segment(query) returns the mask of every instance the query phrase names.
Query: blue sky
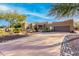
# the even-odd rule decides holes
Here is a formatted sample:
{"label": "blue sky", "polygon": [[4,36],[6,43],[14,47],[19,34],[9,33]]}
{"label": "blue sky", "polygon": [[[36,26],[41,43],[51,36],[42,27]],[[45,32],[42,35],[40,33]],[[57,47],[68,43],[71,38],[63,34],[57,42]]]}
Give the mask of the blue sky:
{"label": "blue sky", "polygon": [[[0,11],[7,11],[5,12],[9,11],[13,12],[16,11],[18,13],[25,14],[27,16],[26,21],[27,23],[40,22],[58,22],[63,20],[58,20],[54,19],[54,17],[53,16],[49,16],[47,15],[49,10],[50,10],[51,7],[53,7],[53,4],[49,3],[12,3],[14,4],[10,3],[4,4],[6,3],[2,4],[0,4]],[[8,22],[1,20],[0,23],[0,25],[8,25]]]}

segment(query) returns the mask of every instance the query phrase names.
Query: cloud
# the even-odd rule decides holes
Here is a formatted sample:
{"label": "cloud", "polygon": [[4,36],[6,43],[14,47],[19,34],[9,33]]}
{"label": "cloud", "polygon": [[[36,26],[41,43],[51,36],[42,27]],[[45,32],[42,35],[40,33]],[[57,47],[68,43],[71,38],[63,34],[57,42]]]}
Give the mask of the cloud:
{"label": "cloud", "polygon": [[45,19],[53,19],[53,17],[46,16],[45,14],[34,13],[28,10],[23,9],[25,8],[16,7],[12,7],[5,5],[0,5],[0,11],[7,12],[16,12],[28,15],[39,17]]}
{"label": "cloud", "polygon": [[52,19],[52,17],[44,16],[46,15],[35,13],[29,12],[24,14],[29,15],[30,15],[38,17],[45,19]]}
{"label": "cloud", "polygon": [[20,8],[20,9],[17,10],[17,12],[22,14],[34,16],[41,18],[46,19],[52,20],[54,18],[46,15],[47,14],[35,13],[31,11],[27,10],[25,10]]}
{"label": "cloud", "polygon": [[0,5],[0,11],[3,12],[14,12],[16,10],[8,6],[4,5]]}
{"label": "cloud", "polygon": [[4,5],[0,5],[0,12],[9,12],[11,9],[8,7]]}
{"label": "cloud", "polygon": [[[25,14],[27,16],[28,15],[35,16],[40,18],[52,20],[54,17],[48,16],[47,17],[46,13],[42,13],[36,12],[31,11],[22,7],[15,7],[14,10],[15,8],[17,13]],[[41,11],[41,10],[40,9],[40,11]]]}
{"label": "cloud", "polygon": [[10,10],[10,8],[6,6],[2,5],[0,5],[0,10],[5,11]]}

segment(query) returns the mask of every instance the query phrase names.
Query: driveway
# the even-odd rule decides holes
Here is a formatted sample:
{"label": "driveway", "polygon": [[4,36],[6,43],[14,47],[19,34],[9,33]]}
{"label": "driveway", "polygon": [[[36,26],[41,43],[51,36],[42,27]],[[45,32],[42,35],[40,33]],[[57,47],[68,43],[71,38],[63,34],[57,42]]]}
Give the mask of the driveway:
{"label": "driveway", "polygon": [[60,55],[60,45],[61,47],[60,42],[62,42],[63,39],[65,35],[69,34],[67,33],[57,33],[50,32],[46,33],[31,33],[33,34],[28,37],[18,38],[20,39],[9,41],[4,43],[0,43],[0,55],[9,56],[55,56]]}

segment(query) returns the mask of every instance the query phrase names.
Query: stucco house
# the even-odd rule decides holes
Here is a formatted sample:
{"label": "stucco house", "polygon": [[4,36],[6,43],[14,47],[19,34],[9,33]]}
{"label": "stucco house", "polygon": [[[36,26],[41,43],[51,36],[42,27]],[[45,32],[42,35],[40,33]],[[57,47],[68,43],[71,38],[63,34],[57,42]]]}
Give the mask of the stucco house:
{"label": "stucco house", "polygon": [[35,23],[29,24],[29,27],[35,28],[37,31],[42,31],[44,27],[45,28],[49,28],[51,31],[56,32],[70,32],[74,31],[73,20],[71,19],[72,20],[68,20],[61,22],[53,22],[51,23],[47,22]]}

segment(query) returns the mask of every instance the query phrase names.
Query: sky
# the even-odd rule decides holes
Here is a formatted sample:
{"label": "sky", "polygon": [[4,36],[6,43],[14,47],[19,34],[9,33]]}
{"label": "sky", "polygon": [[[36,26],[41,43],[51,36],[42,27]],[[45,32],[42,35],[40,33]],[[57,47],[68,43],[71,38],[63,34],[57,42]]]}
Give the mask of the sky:
{"label": "sky", "polygon": [[[4,3],[2,4],[1,2],[0,7],[0,11],[9,12],[7,11],[11,12],[15,12],[16,10],[17,13],[24,14],[27,16],[26,21],[28,23],[41,22],[55,22],[64,21],[62,20],[58,20],[56,19],[52,16],[48,16],[49,11],[51,8],[52,6],[53,8],[53,4],[51,3]],[[3,25],[9,25],[9,23],[4,20],[0,20],[0,26]]]}

